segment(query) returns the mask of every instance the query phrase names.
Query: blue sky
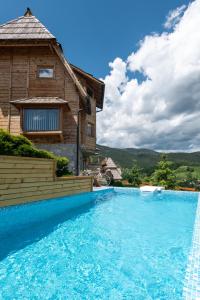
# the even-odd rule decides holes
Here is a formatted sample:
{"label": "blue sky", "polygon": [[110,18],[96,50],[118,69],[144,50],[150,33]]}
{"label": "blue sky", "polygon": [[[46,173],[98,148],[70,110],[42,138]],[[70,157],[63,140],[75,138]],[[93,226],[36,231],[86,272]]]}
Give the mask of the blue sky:
{"label": "blue sky", "polygon": [[200,151],[200,134],[199,130],[200,110],[200,37],[197,29],[200,28],[200,0],[112,0],[51,0],[30,1],[22,0],[1,0],[0,24],[22,15],[27,6],[31,8],[33,13],[57,38],[62,45],[67,59],[72,63],[99,78],[103,78],[106,85],[104,105],[103,111],[97,115],[97,141],[101,144],[123,148],[127,147],[146,148],[162,151]]}
{"label": "blue sky", "polygon": [[139,41],[146,35],[152,32],[161,32],[163,29],[162,25],[168,12],[173,9],[184,4],[188,4],[189,1],[181,0],[139,0],[125,0],[121,1],[117,0],[103,0],[99,1],[91,0],[59,0],[55,1],[45,0],[36,0],[32,1],[18,0],[8,0],[4,1],[0,0],[1,5],[0,14],[0,24],[17,17],[23,15],[26,7],[29,6],[33,12],[56,37],[63,47],[67,58],[73,63],[98,77],[104,77],[109,71],[108,63],[118,57],[125,59],[130,53],[136,49]]}

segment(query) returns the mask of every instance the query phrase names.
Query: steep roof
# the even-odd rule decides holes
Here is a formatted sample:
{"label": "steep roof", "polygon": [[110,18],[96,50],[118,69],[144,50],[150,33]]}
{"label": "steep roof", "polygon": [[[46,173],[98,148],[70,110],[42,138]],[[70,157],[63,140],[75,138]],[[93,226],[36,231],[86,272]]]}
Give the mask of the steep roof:
{"label": "steep roof", "polygon": [[117,169],[117,167],[113,160],[109,157],[110,158],[108,158],[105,160],[106,168],[113,169],[111,168]]}
{"label": "steep roof", "polygon": [[122,177],[119,172],[118,169],[110,169],[110,171],[112,175],[114,180],[121,180],[122,178]]}
{"label": "steep roof", "polygon": [[37,41],[46,41],[51,44],[52,48],[53,48],[63,64],[75,84],[83,102],[85,108],[87,111],[87,105],[89,97],[87,93],[81,83],[78,79],[78,75],[86,76],[87,80],[90,80],[90,84],[94,90],[97,101],[97,107],[103,109],[103,104],[104,90],[105,86],[103,82],[95,78],[91,75],[76,67],[72,65],[70,65],[64,56],[61,45],[57,41],[56,39],[42,23],[34,16],[28,7],[24,15],[14,20],[8,22],[0,26],[0,41],[4,47],[4,43],[16,41],[21,42]]}
{"label": "steep roof", "polygon": [[111,173],[114,180],[121,180],[122,178],[121,173],[121,169],[117,167],[113,160],[109,157],[110,158],[106,158],[102,163],[102,166],[105,173]]}
{"label": "steep roof", "polygon": [[10,21],[2,25],[0,25],[0,40],[13,40],[20,39],[27,40],[33,39],[46,40],[55,39],[55,38],[43,24],[34,16],[32,14],[29,8],[28,8],[24,16],[18,18]]}

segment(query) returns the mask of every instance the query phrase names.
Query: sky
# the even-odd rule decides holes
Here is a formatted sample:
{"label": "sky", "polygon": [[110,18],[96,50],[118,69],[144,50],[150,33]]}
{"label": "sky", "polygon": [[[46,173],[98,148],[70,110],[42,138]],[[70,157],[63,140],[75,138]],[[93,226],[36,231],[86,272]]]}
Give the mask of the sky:
{"label": "sky", "polygon": [[161,32],[163,28],[162,26],[168,11],[184,4],[188,4],[188,0],[150,0],[100,0],[36,0],[0,0],[0,24],[24,14],[26,7],[30,7],[33,13],[52,33],[62,45],[67,59],[72,63],[84,69],[99,78],[104,78],[109,72],[109,62],[113,61],[116,57],[120,57],[124,59],[138,47],[138,43],[146,35],[152,32]]}
{"label": "sky", "polygon": [[28,1],[24,0],[0,0],[1,7],[0,14],[0,24],[22,15],[26,7],[30,7],[34,15],[56,36],[58,41],[62,44],[66,58],[72,63],[99,78],[103,79],[106,85],[104,108],[103,112],[98,113],[97,124],[98,143],[110,146],[125,148],[125,147],[148,148],[161,151],[195,151],[200,150],[200,135],[199,131],[200,109],[200,35],[197,30],[200,26],[200,0],[191,1],[187,0],[169,0],[165,1],[157,0],[120,0],[59,0],[55,1],[39,0]]}

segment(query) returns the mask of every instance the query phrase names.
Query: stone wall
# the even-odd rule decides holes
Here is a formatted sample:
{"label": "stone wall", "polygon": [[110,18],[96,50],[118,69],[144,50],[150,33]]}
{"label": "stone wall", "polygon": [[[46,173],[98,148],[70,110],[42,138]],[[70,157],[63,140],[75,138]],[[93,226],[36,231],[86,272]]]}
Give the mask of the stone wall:
{"label": "stone wall", "polygon": [[46,150],[52,152],[57,155],[60,156],[64,156],[69,158],[69,170],[73,172],[74,173],[76,165],[76,145],[74,144],[68,144],[58,143],[56,144],[36,144],[35,146],[40,149]]}

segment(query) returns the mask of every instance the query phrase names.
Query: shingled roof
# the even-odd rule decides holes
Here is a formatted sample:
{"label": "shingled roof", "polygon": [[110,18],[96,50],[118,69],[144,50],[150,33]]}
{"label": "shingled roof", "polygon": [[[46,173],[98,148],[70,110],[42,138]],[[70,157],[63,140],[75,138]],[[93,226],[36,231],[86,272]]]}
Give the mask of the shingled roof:
{"label": "shingled roof", "polygon": [[10,43],[12,44],[17,42],[19,44],[23,42],[29,43],[46,41],[48,43],[50,43],[52,48],[58,56],[67,71],[75,84],[83,102],[85,108],[87,111],[89,97],[87,93],[81,83],[79,79],[80,75],[84,77],[94,91],[94,94],[96,98],[96,106],[101,109],[103,108],[104,91],[105,85],[103,82],[97,79],[90,74],[85,72],[79,68],[69,64],[64,56],[61,45],[57,42],[56,37],[54,37],[42,23],[34,16],[28,7],[24,15],[24,16],[18,18],[1,25],[0,26],[0,47]]}
{"label": "shingled roof", "polygon": [[9,40],[24,39],[22,40],[31,39],[40,39],[44,40],[56,39],[39,20],[34,16],[32,14],[29,8],[28,8],[24,16],[18,18],[14,20],[8,22],[2,25],[0,25],[0,40]]}
{"label": "shingled roof", "polygon": [[121,173],[121,169],[117,167],[113,160],[109,157],[110,158],[105,158],[102,163],[102,168],[104,173],[109,174],[110,172],[114,180],[121,180],[122,178]]}

